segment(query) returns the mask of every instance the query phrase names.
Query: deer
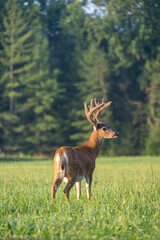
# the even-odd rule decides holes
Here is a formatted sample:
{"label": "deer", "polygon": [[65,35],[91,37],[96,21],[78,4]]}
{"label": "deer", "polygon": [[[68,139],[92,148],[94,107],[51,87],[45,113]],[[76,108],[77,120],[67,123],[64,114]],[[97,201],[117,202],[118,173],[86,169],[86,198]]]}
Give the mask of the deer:
{"label": "deer", "polygon": [[91,192],[91,186],[93,173],[95,169],[95,162],[103,143],[105,139],[114,138],[118,137],[119,133],[112,129],[111,127],[107,126],[106,122],[101,122],[98,118],[101,112],[111,104],[112,102],[105,103],[104,99],[102,99],[102,103],[97,102],[97,99],[91,99],[91,104],[90,102],[89,111],[86,103],[84,103],[85,112],[87,119],[93,126],[93,130],[89,139],[84,145],[73,147],[63,146],[56,150],[54,158],[54,178],[52,188],[52,202],[55,197],[56,192],[62,182],[63,181],[67,183],[63,191],[64,195],[68,202],[70,202],[70,191],[75,184],[77,189],[77,199],[79,200],[81,193],[81,182],[85,177],[86,181],[87,198],[90,200]]}

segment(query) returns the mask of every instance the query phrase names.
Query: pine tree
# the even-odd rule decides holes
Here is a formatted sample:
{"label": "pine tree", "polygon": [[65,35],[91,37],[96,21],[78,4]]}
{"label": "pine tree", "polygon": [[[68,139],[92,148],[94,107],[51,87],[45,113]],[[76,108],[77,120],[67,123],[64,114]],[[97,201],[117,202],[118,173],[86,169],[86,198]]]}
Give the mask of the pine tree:
{"label": "pine tree", "polygon": [[[91,99],[96,98],[100,101],[104,98],[106,102],[108,99],[108,92],[109,88],[108,84],[107,79],[109,72],[108,66],[107,65],[107,61],[103,49],[98,48],[97,44],[92,42],[87,50],[82,51],[82,56],[79,61],[79,69],[78,73],[81,80],[77,85],[78,88],[81,96],[81,103],[85,102],[89,103]],[[77,127],[77,131],[78,133],[72,135],[72,138],[76,140],[79,144],[87,140],[90,134],[91,130],[91,126],[86,119],[84,112],[84,109],[81,105],[81,109],[77,114],[77,119],[73,124]],[[107,111],[103,117],[106,119],[110,116],[109,115]]]}
{"label": "pine tree", "polygon": [[41,143],[47,140],[41,133],[54,127],[52,122],[53,118],[50,110],[53,103],[57,87],[55,78],[57,74],[56,72],[50,75],[48,64],[48,44],[43,32],[42,31],[38,15],[39,10],[37,5],[34,4],[24,12],[22,7],[18,4],[10,0],[6,4],[6,13],[3,19],[5,30],[2,41],[4,50],[3,53],[2,63],[5,68],[5,71],[1,79],[1,83],[4,89],[3,100],[5,104],[5,108],[1,114],[1,120],[4,131],[4,151],[12,151],[32,152],[36,151]]}
{"label": "pine tree", "polygon": [[55,110],[57,110],[59,114],[59,123],[60,127],[58,128],[59,136],[61,136],[61,141],[58,142],[59,145],[63,144],[72,146],[76,145],[76,141],[71,138],[72,133],[77,132],[77,129],[71,124],[75,122],[77,114],[77,108],[83,106],[79,100],[78,92],[76,84],[79,80],[78,71],[78,64],[80,44],[80,34],[83,34],[83,30],[82,28],[84,20],[84,12],[81,3],[78,1],[71,1],[67,2],[62,0],[58,1],[52,0],[49,4],[47,9],[48,15],[48,36],[50,48],[50,65],[53,69],[58,67],[59,71],[58,79],[59,87],[62,91],[57,100]]}
{"label": "pine tree", "polygon": [[160,150],[159,146],[160,142],[160,138],[159,134],[160,130],[160,47],[158,50],[157,57],[154,61],[153,59],[149,61],[148,62],[146,71],[148,75],[147,77],[150,81],[150,85],[147,90],[148,90],[149,99],[148,100],[148,109],[147,107],[148,113],[147,120],[149,132],[146,142],[146,153],[150,155],[158,155],[160,154]]}
{"label": "pine tree", "polygon": [[[0,107],[0,113],[3,112],[4,106],[3,98],[4,90],[3,84],[1,84],[1,79],[0,81],[0,104],[1,102]],[[0,120],[0,152],[2,151],[2,147],[4,144],[3,133],[4,135],[3,129],[3,125],[1,121],[1,117]],[[1,0],[3,1],[0,1],[0,22],[2,23],[3,19],[3,14],[5,6],[5,0]],[[2,76],[4,71],[4,67],[1,63],[2,54],[0,54],[0,80]],[[0,36],[1,36],[3,35],[4,28],[3,24],[1,24],[0,25]],[[0,53],[2,53],[3,46],[2,45],[1,41],[1,37],[0,38]]]}
{"label": "pine tree", "polygon": [[3,101],[5,106],[1,115],[2,123],[3,121],[4,130],[5,146],[5,150],[13,148],[13,137],[17,138],[14,135],[14,126],[18,123],[20,119],[17,112],[24,110],[26,108],[20,106],[22,102],[23,96],[23,90],[24,84],[20,76],[24,76],[26,72],[30,70],[31,66],[30,55],[32,51],[33,43],[31,40],[33,30],[28,31],[29,27],[29,23],[27,19],[27,14],[28,13],[24,14],[19,5],[15,2],[11,0],[8,0],[6,4],[5,10],[5,14],[3,17],[3,23],[5,30],[3,33],[2,42],[3,49],[2,54],[1,62],[5,69],[4,73],[1,79],[1,83],[4,89],[3,97]]}

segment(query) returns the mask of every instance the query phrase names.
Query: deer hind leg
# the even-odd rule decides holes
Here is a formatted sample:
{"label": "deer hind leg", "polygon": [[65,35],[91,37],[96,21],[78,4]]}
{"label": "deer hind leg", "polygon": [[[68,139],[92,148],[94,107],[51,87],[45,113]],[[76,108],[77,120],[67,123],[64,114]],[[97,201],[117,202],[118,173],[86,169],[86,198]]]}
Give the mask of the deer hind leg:
{"label": "deer hind leg", "polygon": [[90,199],[91,193],[91,186],[92,180],[92,176],[88,177],[86,177],[86,186],[87,194],[87,198]]}
{"label": "deer hind leg", "polygon": [[74,185],[76,181],[75,179],[69,179],[67,184],[65,188],[64,187],[64,191],[63,191],[66,198],[70,203],[70,201],[69,194],[71,189]]}
{"label": "deer hind leg", "polygon": [[77,198],[79,201],[81,194],[81,180],[80,182],[76,182],[77,194]]}
{"label": "deer hind leg", "polygon": [[57,177],[55,177],[53,182],[52,189],[52,199],[55,198],[55,195],[58,188],[62,182],[63,180],[63,178]]}
{"label": "deer hind leg", "polygon": [[64,178],[66,170],[65,166],[66,164],[64,157],[63,158],[62,154],[59,154],[59,153],[55,155],[54,162],[54,167],[55,171],[53,184],[52,187],[52,199],[55,198],[55,195],[58,188],[62,182]]}

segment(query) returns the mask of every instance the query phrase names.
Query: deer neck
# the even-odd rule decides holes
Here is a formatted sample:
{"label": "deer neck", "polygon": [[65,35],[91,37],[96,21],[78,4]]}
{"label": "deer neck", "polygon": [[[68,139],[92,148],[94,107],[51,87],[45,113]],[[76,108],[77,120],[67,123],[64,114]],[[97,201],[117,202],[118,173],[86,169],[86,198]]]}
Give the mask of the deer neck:
{"label": "deer neck", "polygon": [[96,157],[97,157],[98,153],[99,154],[103,141],[104,140],[100,138],[99,135],[98,131],[96,131],[94,130],[91,135],[87,143],[85,144],[90,148],[92,148],[90,149],[94,152]]}

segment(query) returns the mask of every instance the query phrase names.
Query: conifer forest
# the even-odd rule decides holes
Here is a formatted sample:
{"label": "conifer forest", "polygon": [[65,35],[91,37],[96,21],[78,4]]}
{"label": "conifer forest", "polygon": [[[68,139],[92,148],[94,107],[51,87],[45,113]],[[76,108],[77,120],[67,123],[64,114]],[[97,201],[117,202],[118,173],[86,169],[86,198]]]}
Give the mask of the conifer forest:
{"label": "conifer forest", "polygon": [[0,154],[26,154],[30,155],[39,154],[51,155],[59,146],[74,146],[85,143],[88,139],[92,130],[91,124],[87,121],[84,110],[84,101],[89,105],[91,98],[97,98],[99,102],[104,98],[106,102],[113,101],[101,117],[101,119],[106,120],[108,125],[119,132],[119,138],[105,141],[101,154],[110,156],[121,155],[160,155],[160,0],[97,0],[91,1],[81,0],[0,0]]}

